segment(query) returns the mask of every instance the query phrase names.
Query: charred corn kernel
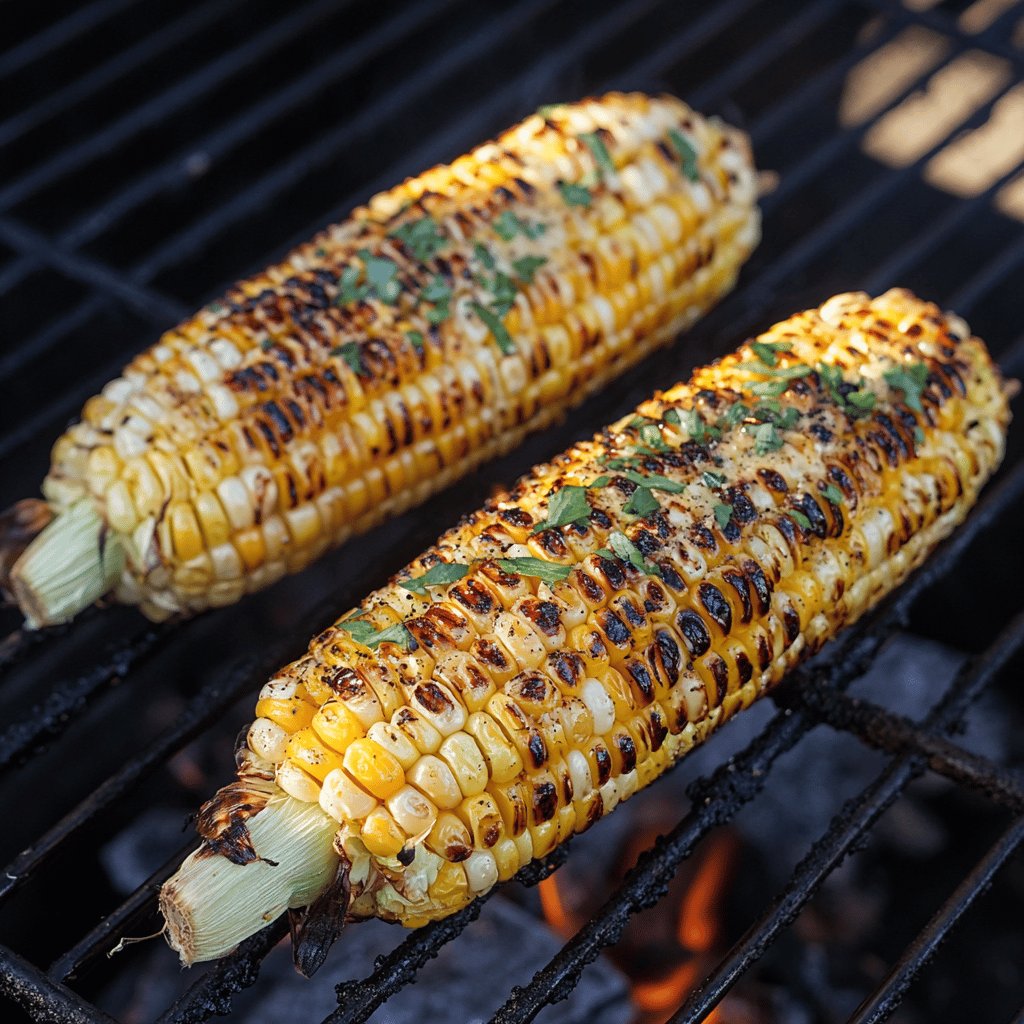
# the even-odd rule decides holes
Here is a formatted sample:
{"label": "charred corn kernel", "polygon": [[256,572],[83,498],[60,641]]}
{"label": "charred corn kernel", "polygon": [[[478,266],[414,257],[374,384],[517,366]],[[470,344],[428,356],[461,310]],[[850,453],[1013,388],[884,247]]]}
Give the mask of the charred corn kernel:
{"label": "charred corn kernel", "polygon": [[[84,407],[81,421],[59,440],[44,491],[63,500],[92,496],[109,529],[129,538],[144,516],[158,516],[158,545],[126,562],[119,598],[139,603],[148,615],[192,612],[256,589],[285,571],[297,571],[329,546],[430,494],[560,413],[673,337],[729,291],[759,235],[755,172],[745,137],[717,119],[705,119],[671,97],[611,94],[529,119],[451,166],[433,169],[371,199],[370,203],[166,334]],[[492,581],[509,618],[493,624],[494,633],[525,666],[540,649],[556,649],[564,637],[527,628],[515,602],[532,591],[494,571]],[[236,586],[200,589],[182,584],[178,565],[206,552]],[[516,286],[510,307],[494,330],[478,311],[494,301],[486,283],[490,267]],[[442,323],[433,322],[450,300],[430,295],[440,261],[467,269]],[[609,176],[580,138],[597,132],[617,171]],[[519,524],[507,524],[509,535],[535,552],[537,541]],[[395,273],[375,288],[366,258]],[[671,141],[681,130],[692,143],[696,161]],[[587,203],[566,201],[565,187],[574,185]],[[319,316],[326,304],[340,315]],[[154,558],[169,572],[153,573]],[[431,337],[425,349],[413,339]]]}
{"label": "charred corn kernel", "polygon": [[342,766],[342,756],[324,744],[313,729],[305,728],[292,735],[286,749],[286,756],[319,781],[323,781],[327,773]]}
{"label": "charred corn kernel", "polygon": [[488,793],[483,793],[467,798],[461,803],[457,811],[470,828],[475,848],[480,849],[490,849],[503,835],[503,818],[495,801]]}
{"label": "charred corn kernel", "polygon": [[465,823],[457,816],[450,812],[442,812],[438,816],[425,843],[434,853],[450,861],[460,862],[470,855],[473,849],[472,837]]}
{"label": "charred corn kernel", "polygon": [[386,805],[393,818],[409,837],[419,837],[429,832],[438,816],[438,807],[411,785],[405,785],[386,800]]}
{"label": "charred corn kernel", "polygon": [[377,799],[360,787],[343,769],[335,768],[324,777],[319,796],[320,806],[332,817],[341,823],[348,821],[358,821],[366,817],[378,804]]}
{"label": "charred corn kernel", "polygon": [[289,735],[279,724],[266,718],[257,718],[251,725],[247,735],[247,742],[250,749],[260,757],[273,763],[283,760],[288,743]]}
{"label": "charred corn kernel", "polygon": [[360,826],[359,835],[371,855],[384,858],[396,857],[405,844],[407,837],[390,813],[384,807],[378,806],[368,814]]}
{"label": "charred corn kernel", "polygon": [[454,774],[447,764],[434,755],[423,755],[409,771],[408,776],[410,782],[443,809],[454,809],[461,802],[463,795]]}
{"label": "charred corn kernel", "polygon": [[523,763],[516,749],[504,732],[488,714],[481,712],[477,712],[467,717],[466,730],[475,740],[486,762],[489,781],[497,784],[501,784],[515,779],[522,771]]}
{"label": "charred corn kernel", "polygon": [[359,721],[346,705],[338,701],[331,701],[321,706],[311,721],[312,729],[324,744],[342,755],[352,742],[363,737],[364,729]]}
{"label": "charred corn kernel", "polygon": [[353,740],[344,753],[344,768],[362,787],[379,799],[385,799],[399,790],[405,782],[405,774],[399,761],[386,750],[368,738]]}
{"label": "charred corn kernel", "polygon": [[[366,788],[358,808],[329,770],[319,793],[322,808],[341,822],[340,839],[371,836],[352,875],[408,901],[379,898],[362,911],[411,923],[441,917],[607,814],[780,680],[785,672],[895,587],[962,518],[1001,458],[1008,415],[1006,391],[984,348],[960,324],[902,291],[879,297],[843,296],[777,326],[750,345],[640,406],[636,413],[519,482],[513,492],[466,519],[396,579],[408,582],[442,561],[467,566],[462,579],[418,595],[394,581],[368,598],[357,614],[378,630],[406,618],[418,648],[350,644],[336,626],[317,637],[308,654],[263,690],[259,707],[344,703],[370,680],[386,680],[391,722],[371,724],[371,736],[350,741],[343,764]],[[275,764],[282,789],[316,800],[316,780],[302,763],[311,733],[265,719],[250,730],[252,752]],[[650,488],[661,510],[644,518],[626,510],[630,496],[617,486],[586,486],[615,473],[617,460],[678,483],[679,490]],[[553,496],[564,486],[586,487],[589,524],[533,530],[547,519]],[[749,385],[768,382],[777,393],[750,424],[723,422],[718,436],[702,435],[695,419],[757,404]],[[364,743],[391,759],[398,785],[382,798],[379,768],[356,772],[348,757]],[[407,857],[420,843],[448,864],[425,886],[419,865],[403,876]],[[551,584],[496,559],[543,558],[566,577]],[[894,378],[921,390],[911,396],[891,383],[894,369],[925,366]],[[659,444],[701,453],[701,458],[659,456]],[[447,621],[473,635],[449,643]],[[489,681],[465,685],[470,664]],[[237,789],[222,799],[233,808]]]}
{"label": "charred corn kernel", "polygon": [[485,790],[488,780],[488,767],[478,746],[471,735],[465,732],[459,732],[447,737],[440,746],[438,753],[452,771],[464,796],[471,797]]}

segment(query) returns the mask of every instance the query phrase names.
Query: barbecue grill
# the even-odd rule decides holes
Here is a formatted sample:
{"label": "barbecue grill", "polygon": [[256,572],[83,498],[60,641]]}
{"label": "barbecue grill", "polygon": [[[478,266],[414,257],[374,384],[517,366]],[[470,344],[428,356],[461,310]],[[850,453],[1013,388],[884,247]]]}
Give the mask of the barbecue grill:
{"label": "barbecue grill", "polygon": [[[136,967],[131,950],[108,962],[105,955],[123,937],[154,930],[156,891],[194,841],[186,834],[163,846],[151,876],[122,902],[105,881],[95,849],[151,806],[193,807],[223,774],[255,686],[336,614],[395,571],[494,486],[635,406],[655,381],[668,385],[758,327],[840,290],[905,285],[965,316],[1011,377],[1024,373],[1020,276],[1024,269],[1024,163],[1019,114],[1024,88],[1024,3],[955,0],[722,0],[719,4],[546,0],[497,4],[388,0],[367,6],[335,0],[161,2],[90,0],[56,14],[50,4],[7,9],[0,65],[0,268],[3,506],[36,490],[58,430],[131,355],[238,277],[259,268],[378,189],[471,146],[542,103],[614,87],[669,91],[748,128],[760,166],[779,173],[764,201],[764,238],[734,294],[686,336],[546,432],[462,485],[242,604],[182,624],[148,625],[130,608],[84,613],[73,625],[27,635],[6,612],[1,657],[0,797],[6,810],[0,856],[0,995],[37,1021],[111,1021],[101,1005],[105,988]],[[680,863],[773,783],[772,766],[818,725],[851,735],[888,757],[877,779],[844,805],[745,933],[670,1019],[702,1021],[784,932],[831,874],[918,776],[934,772],[1005,813],[988,851],[951,891],[934,893],[934,914],[849,1019],[860,1022],[887,1020],[927,962],[1024,842],[1024,779],[953,739],[984,689],[1004,685],[1024,646],[1020,533],[1013,516],[1024,498],[1024,465],[1015,428],[1005,466],[966,523],[883,607],[797,672],[775,697],[778,711],[747,749],[690,787],[691,807],[529,984],[507,988],[493,1022],[525,1022],[567,995],[634,914],[659,900]],[[909,623],[964,650],[971,657],[918,721],[847,693],[889,638]],[[367,977],[347,981],[343,939],[323,970],[339,975],[337,1022],[365,1021],[483,911],[481,899],[450,919],[402,934]],[[288,929],[278,920],[216,965],[194,970],[160,1021],[199,1021],[229,1011],[235,993],[260,983],[260,964]],[[571,854],[571,844],[520,877],[535,885]],[[993,1004],[1001,1015],[1024,997],[1024,976]],[[984,149],[986,134],[1010,122],[999,143]]]}

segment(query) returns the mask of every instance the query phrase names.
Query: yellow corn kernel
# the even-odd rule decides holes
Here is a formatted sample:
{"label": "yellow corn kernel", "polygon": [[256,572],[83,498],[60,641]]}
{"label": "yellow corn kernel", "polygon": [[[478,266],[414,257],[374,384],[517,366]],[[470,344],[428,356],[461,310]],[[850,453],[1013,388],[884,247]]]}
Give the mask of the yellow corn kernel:
{"label": "yellow corn kernel", "polygon": [[423,755],[410,770],[408,774],[409,781],[426,796],[443,809],[453,809],[462,801],[463,795],[454,774],[445,762],[433,755]]}
{"label": "yellow corn kernel", "polygon": [[337,701],[331,701],[321,706],[312,719],[311,725],[317,736],[329,747],[342,755],[352,742],[364,736],[364,730],[360,722],[344,703]]}
{"label": "yellow corn kernel", "polygon": [[497,843],[492,850],[496,863],[499,879],[504,881],[514,876],[519,869],[520,865],[517,847],[513,839],[503,838]]}
{"label": "yellow corn kernel", "polygon": [[379,799],[384,800],[399,790],[405,781],[405,774],[399,761],[391,754],[368,738],[355,739],[345,750],[343,763],[346,771],[364,788]]}
{"label": "yellow corn kernel", "polygon": [[257,717],[268,719],[277,724],[288,733],[294,733],[309,726],[316,712],[316,708],[311,704],[297,697],[284,699],[266,698],[259,700],[256,706],[256,713]]}
{"label": "yellow corn kernel", "polygon": [[322,782],[327,773],[334,769],[341,767],[342,761],[341,756],[321,743],[313,729],[305,728],[293,734],[288,743],[286,753],[289,758],[318,780]]}
{"label": "yellow corn kernel", "polygon": [[480,793],[462,801],[456,812],[469,826],[473,839],[473,843],[476,849],[489,849],[502,838],[504,829],[503,819],[496,802],[488,793]]}
{"label": "yellow corn kernel", "polygon": [[465,728],[466,732],[474,738],[486,762],[490,780],[497,784],[509,782],[518,777],[523,769],[523,762],[516,748],[501,729],[486,712],[476,712],[468,717]]}
{"label": "yellow corn kernel", "polygon": [[421,753],[412,741],[394,725],[383,722],[377,722],[371,726],[366,735],[372,740],[395,757],[407,772],[420,757]]}
{"label": "yellow corn kernel", "polygon": [[488,783],[488,768],[483,756],[473,737],[465,732],[457,732],[446,738],[440,746],[438,754],[447,764],[452,771],[464,796],[471,797],[483,791]]}
{"label": "yellow corn kernel", "polygon": [[360,837],[371,855],[386,858],[396,857],[405,845],[407,837],[391,815],[384,807],[379,806],[367,815],[360,828]]}
{"label": "yellow corn kernel", "polygon": [[472,851],[472,837],[465,823],[456,815],[448,811],[440,813],[425,843],[431,851],[448,860],[458,862],[466,859]]}

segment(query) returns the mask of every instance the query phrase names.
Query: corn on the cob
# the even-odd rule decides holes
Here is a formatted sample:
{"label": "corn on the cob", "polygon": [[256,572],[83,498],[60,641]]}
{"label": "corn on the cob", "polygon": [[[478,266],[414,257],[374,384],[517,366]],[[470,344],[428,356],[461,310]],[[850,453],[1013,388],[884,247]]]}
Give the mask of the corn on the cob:
{"label": "corn on the cob", "polygon": [[31,625],[63,621],[108,590],[154,619],[223,605],[303,567],[331,546],[410,506],[551,421],[694,321],[730,288],[759,235],[755,177],[746,137],[715,119],[704,119],[675,99],[611,93],[604,98],[548,108],[448,166],[437,167],[384,194],[168,333],[85,406],[81,420],[57,442],[43,492],[52,510],[73,520],[44,533],[13,568],[12,587]]}
{"label": "corn on the cob", "polygon": [[[473,514],[384,587],[315,639],[306,655],[284,669],[263,689],[242,755],[240,780],[205,806],[199,827],[207,843],[164,888],[161,899],[173,942],[186,962],[219,955],[273,913],[307,898],[311,874],[324,886],[332,871],[327,838],[334,835],[334,866],[347,874],[347,918],[379,916],[413,926],[451,913],[626,800],[896,586],[965,515],[1002,456],[1009,415],[1005,388],[983,345],[958,317],[896,289],[876,299],[846,293],[774,327],[754,342],[640,406],[635,414],[531,473],[511,493]],[[303,804],[323,810],[309,841],[279,839],[268,855],[246,826]],[[218,903],[205,879],[213,870],[228,896]],[[252,871],[255,856],[269,855],[279,866]]]}

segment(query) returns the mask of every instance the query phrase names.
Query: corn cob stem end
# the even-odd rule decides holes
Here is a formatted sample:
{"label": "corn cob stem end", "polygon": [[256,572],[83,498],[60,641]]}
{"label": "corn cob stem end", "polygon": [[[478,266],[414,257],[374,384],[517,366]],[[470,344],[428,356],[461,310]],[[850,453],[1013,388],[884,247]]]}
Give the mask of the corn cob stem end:
{"label": "corn cob stem end", "polygon": [[119,538],[109,530],[91,500],[83,499],[55,516],[25,549],[11,569],[10,588],[31,629],[70,621],[76,614],[93,603],[114,586],[124,569],[124,548]]}
{"label": "corn cob stem end", "polygon": [[251,841],[260,859],[241,866],[207,849],[197,850],[186,859],[179,871],[162,886],[158,903],[166,922],[166,939],[186,966],[223,956],[289,909],[307,906],[332,882],[340,861],[332,846],[337,824],[315,804],[304,803],[286,795],[275,799],[247,822]]}

